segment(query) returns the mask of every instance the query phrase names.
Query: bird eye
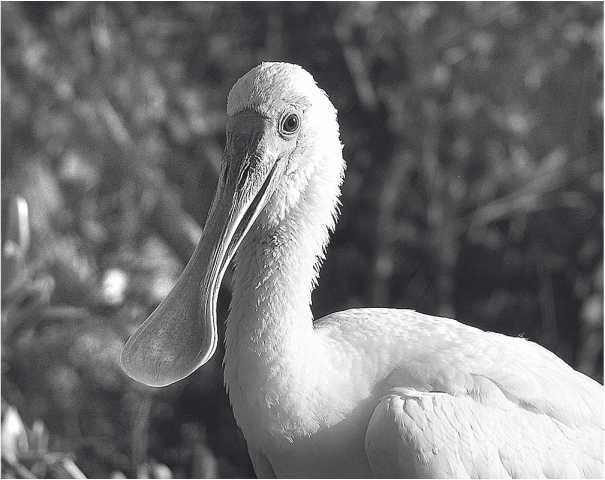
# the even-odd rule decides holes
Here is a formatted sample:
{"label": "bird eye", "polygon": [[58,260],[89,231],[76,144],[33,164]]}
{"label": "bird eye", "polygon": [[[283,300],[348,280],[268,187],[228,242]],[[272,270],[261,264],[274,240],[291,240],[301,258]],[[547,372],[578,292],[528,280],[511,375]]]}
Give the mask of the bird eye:
{"label": "bird eye", "polygon": [[294,134],[298,130],[300,125],[300,121],[299,116],[295,113],[291,113],[285,116],[284,116],[281,122],[280,127],[280,133],[286,135],[290,135]]}

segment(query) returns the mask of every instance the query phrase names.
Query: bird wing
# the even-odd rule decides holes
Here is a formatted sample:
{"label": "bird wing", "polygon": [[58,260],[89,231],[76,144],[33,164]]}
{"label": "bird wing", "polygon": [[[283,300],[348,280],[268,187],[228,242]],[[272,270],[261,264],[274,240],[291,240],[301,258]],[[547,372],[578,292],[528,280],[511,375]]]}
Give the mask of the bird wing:
{"label": "bird wing", "polygon": [[384,397],[374,411],[366,433],[365,448],[370,466],[375,475],[388,478],[401,477],[415,478],[428,477],[454,478],[458,477],[487,478],[587,477],[602,478],[603,472],[602,453],[602,433],[596,428],[582,430],[566,427],[549,417],[513,406],[508,408],[484,405],[469,397],[458,397],[442,392],[426,392],[410,389],[401,389]]}
{"label": "bird wing", "polygon": [[[603,386],[572,368],[550,351],[528,340],[480,330],[449,319],[435,317],[408,310],[384,309],[354,309],[335,313],[321,319],[317,328],[330,342],[334,365],[342,358],[358,358],[351,367],[356,373],[357,384],[376,394],[377,401],[365,431],[365,449],[374,475],[390,477],[486,477],[603,476]],[[344,355],[333,345],[343,345],[358,355]],[[367,378],[375,378],[378,383],[360,381]],[[342,361],[338,367],[346,372],[347,365]]]}
{"label": "bird wing", "polygon": [[[500,356],[494,351],[480,363],[454,357],[445,350],[442,356],[431,351],[431,366],[427,369],[427,359],[421,356],[394,370],[386,382],[390,387],[374,410],[366,431],[365,450],[374,475],[387,477],[603,477],[603,434],[602,413],[603,391],[600,385],[575,371],[545,349],[525,340],[500,336],[505,344],[509,341],[522,342],[514,347],[504,347]],[[471,355],[474,360],[481,359],[483,351]],[[512,364],[507,368],[495,367],[507,362]],[[518,355],[505,354],[514,350]]]}

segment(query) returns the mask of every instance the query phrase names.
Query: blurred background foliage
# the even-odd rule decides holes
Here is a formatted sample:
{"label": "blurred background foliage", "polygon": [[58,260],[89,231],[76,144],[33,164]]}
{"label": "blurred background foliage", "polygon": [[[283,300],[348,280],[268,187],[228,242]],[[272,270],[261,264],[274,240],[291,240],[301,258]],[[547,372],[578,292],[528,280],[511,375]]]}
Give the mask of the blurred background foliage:
{"label": "blurred background foliage", "polygon": [[[244,477],[253,475],[242,437],[236,428],[222,384],[221,354],[187,380],[162,390],[134,384],[121,373],[118,363],[122,342],[168,292],[192,250],[213,194],[223,145],[226,95],[236,79],[263,60],[286,60],[310,70],[338,108],[348,170],[343,188],[342,213],[313,299],[316,316],[357,305],[404,307],[455,318],[478,327],[530,338],[551,349],[576,368],[602,382],[603,258],[603,48],[601,3],[245,3],[2,3],[2,416],[3,476],[74,477]],[[222,321],[230,298],[225,290],[220,303]]]}

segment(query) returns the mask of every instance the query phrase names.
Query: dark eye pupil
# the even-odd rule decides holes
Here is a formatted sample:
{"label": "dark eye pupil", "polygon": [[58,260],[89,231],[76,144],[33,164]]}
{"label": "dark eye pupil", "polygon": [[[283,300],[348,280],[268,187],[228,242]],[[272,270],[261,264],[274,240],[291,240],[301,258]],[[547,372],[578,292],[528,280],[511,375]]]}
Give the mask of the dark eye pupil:
{"label": "dark eye pupil", "polygon": [[285,129],[285,131],[291,133],[295,131],[298,127],[298,117],[293,114],[288,116],[286,120],[284,125]]}

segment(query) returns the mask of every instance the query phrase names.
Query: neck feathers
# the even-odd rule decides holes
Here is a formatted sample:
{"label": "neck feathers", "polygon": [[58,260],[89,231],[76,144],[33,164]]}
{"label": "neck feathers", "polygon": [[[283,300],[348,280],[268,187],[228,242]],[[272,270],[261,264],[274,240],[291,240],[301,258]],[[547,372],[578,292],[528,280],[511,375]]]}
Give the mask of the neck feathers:
{"label": "neck feathers", "polygon": [[269,222],[263,219],[263,212],[242,243],[236,257],[236,263],[231,310],[228,321],[226,340],[226,365],[235,361],[247,351],[257,358],[263,358],[268,361],[278,360],[273,355],[284,357],[293,355],[312,334],[311,293],[317,283],[319,269],[325,254],[325,249],[338,214],[340,186],[344,172],[344,164],[340,143],[336,141],[334,147],[321,153],[324,158],[319,158],[314,162],[317,166],[311,174],[297,201],[279,222]]}
{"label": "neck feathers", "polygon": [[[331,233],[334,229],[339,212],[339,195],[345,167],[340,143],[336,142],[332,149],[320,153],[323,157],[311,162],[317,166],[310,174],[305,187],[289,210],[277,222],[264,220],[263,212],[243,242],[236,257],[235,280],[232,311],[241,303],[245,303],[247,308],[267,308],[272,315],[287,313],[294,316],[310,311],[311,294],[316,285],[319,271]],[[250,316],[256,310],[248,310],[239,312]]]}
{"label": "neck feathers", "polygon": [[[338,200],[344,167],[340,145],[331,152],[335,157],[320,159],[298,201],[278,223],[268,226],[269,222],[261,220],[249,231],[237,254],[231,308],[226,331],[225,380],[237,422],[249,439],[259,435],[285,435],[282,425],[289,425],[292,431],[308,426],[313,417],[312,406],[301,404],[301,399],[307,398],[306,389],[314,389],[315,370],[321,359],[321,347],[315,339],[311,307],[311,293],[317,282],[318,273],[328,240],[338,214]],[[331,171],[325,172],[326,162],[333,162],[337,164]],[[297,412],[298,418],[292,418],[292,412]],[[308,379],[303,383],[296,379]]]}

